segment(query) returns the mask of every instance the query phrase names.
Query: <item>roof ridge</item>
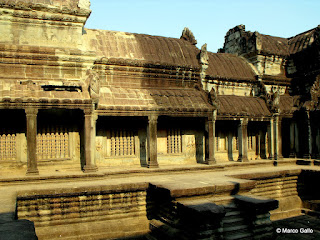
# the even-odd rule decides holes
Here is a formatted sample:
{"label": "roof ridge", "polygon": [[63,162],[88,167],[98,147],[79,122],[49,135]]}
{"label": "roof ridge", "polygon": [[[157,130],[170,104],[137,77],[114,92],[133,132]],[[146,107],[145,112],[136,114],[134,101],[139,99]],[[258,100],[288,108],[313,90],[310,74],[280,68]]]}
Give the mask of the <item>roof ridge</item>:
{"label": "roof ridge", "polygon": [[317,29],[320,25],[318,25],[318,26],[309,30],[303,32],[291,37],[287,38],[289,42],[291,39],[292,39],[301,35],[303,35],[307,33]]}
{"label": "roof ridge", "polygon": [[169,37],[157,35],[153,35],[142,33],[135,33],[122,31],[112,30],[98,29],[84,28],[85,31],[89,30],[93,31],[102,32],[119,33],[129,34],[142,36],[151,37],[160,38],[171,39],[178,40],[182,42],[185,42],[191,45],[193,45],[188,41],[181,39],[177,37]]}

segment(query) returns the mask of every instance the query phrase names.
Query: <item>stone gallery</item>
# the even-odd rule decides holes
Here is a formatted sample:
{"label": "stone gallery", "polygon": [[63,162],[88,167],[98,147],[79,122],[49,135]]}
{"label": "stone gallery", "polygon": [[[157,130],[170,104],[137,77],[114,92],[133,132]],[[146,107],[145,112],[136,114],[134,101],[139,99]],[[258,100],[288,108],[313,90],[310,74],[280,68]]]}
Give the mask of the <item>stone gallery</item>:
{"label": "stone gallery", "polygon": [[[217,53],[209,52],[205,43],[199,50],[196,38],[188,28],[183,29],[180,39],[104,30],[86,29],[84,25],[91,13],[89,0],[0,0],[0,114],[0,169],[25,169],[26,176],[41,175],[40,166],[59,170],[68,168],[81,169],[85,173],[92,173],[107,167],[125,167],[158,168],[162,166],[213,165],[234,162],[253,162],[264,159],[281,161],[286,158],[320,159],[320,107],[319,103],[320,89],[320,26],[289,38],[275,37],[245,30],[245,25],[236,26],[226,33],[224,45]],[[146,187],[141,185],[136,192],[138,197],[140,190]],[[246,201],[239,197],[237,201]]]}

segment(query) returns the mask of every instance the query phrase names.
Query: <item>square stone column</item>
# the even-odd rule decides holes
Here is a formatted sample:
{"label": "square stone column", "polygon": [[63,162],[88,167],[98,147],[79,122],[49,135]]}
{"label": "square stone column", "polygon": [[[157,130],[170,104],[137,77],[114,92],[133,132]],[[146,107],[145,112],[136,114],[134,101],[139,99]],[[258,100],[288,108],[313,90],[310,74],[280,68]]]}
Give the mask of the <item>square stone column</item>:
{"label": "square stone column", "polygon": [[216,145],[215,138],[215,124],[216,120],[215,115],[214,113],[213,117],[209,117],[207,120],[208,132],[208,158],[206,161],[207,164],[210,165],[214,164],[216,163],[215,156],[215,143]]}
{"label": "square stone column", "polygon": [[261,158],[261,138],[260,131],[257,135],[256,133],[256,150],[257,156],[256,160],[260,160]]}
{"label": "square stone column", "polygon": [[228,136],[228,147],[227,152],[228,150],[228,159],[229,161],[233,161],[233,136],[234,138],[233,133],[232,131],[229,131]]}
{"label": "square stone column", "polygon": [[268,158],[270,159],[274,159],[274,119],[272,118],[269,123],[267,128],[268,138],[268,150],[269,156]]}
{"label": "square stone column", "polygon": [[306,142],[306,146],[305,151],[303,157],[303,158],[310,159],[311,159],[312,149],[312,139],[310,116],[310,112],[307,112],[306,124],[307,124]]}
{"label": "square stone column", "polygon": [[248,119],[246,118],[241,118],[238,127],[238,132],[239,150],[239,154],[238,161],[241,162],[248,162],[247,151],[248,153],[248,146],[247,131]]}
{"label": "square stone column", "polygon": [[260,145],[260,156],[262,159],[266,159],[267,158],[266,149],[266,134],[265,130],[261,130],[259,131]]}
{"label": "square stone column", "polygon": [[85,161],[85,165],[83,169],[86,173],[90,172],[94,172],[98,170],[95,160],[95,148],[96,128],[96,123],[97,117],[94,113],[93,109],[84,109],[84,141]]}
{"label": "square stone column", "polygon": [[283,158],[282,153],[282,145],[281,124],[282,120],[279,115],[278,115],[274,117],[274,157],[277,161],[277,159],[281,159]]}
{"label": "square stone column", "polygon": [[27,145],[27,170],[26,174],[29,175],[38,175],[39,173],[37,166],[37,137],[37,117],[38,109],[36,109],[31,107],[25,109],[26,117],[26,125]]}
{"label": "square stone column", "polygon": [[149,116],[148,117],[147,137],[147,143],[148,163],[148,167],[151,168],[157,168],[159,167],[157,159],[157,124],[158,116],[156,115],[151,115]]}

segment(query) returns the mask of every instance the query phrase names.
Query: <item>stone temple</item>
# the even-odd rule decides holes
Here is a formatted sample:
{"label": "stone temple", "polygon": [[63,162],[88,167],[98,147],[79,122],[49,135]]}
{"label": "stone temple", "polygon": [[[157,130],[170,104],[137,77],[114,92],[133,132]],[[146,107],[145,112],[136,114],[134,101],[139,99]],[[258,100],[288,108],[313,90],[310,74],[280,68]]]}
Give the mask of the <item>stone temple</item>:
{"label": "stone temple", "polygon": [[[217,53],[207,51],[206,43],[199,50],[194,34],[187,28],[183,29],[180,39],[105,30],[86,29],[84,25],[91,13],[89,0],[0,0],[0,173],[1,187],[19,186],[11,197],[16,205],[14,212],[17,225],[23,218],[34,222],[39,239],[81,239],[90,236],[90,239],[129,238],[146,234],[149,239],[275,239],[271,221],[309,213],[318,214],[320,191],[313,183],[319,181],[320,149],[320,26],[289,38],[275,37],[245,30],[245,25],[235,26],[226,33],[224,45]],[[111,174],[124,178],[110,181],[95,183]],[[156,174],[177,177],[173,181],[156,179]],[[185,172],[192,172],[192,181],[181,178]],[[208,179],[209,185],[203,185]],[[241,219],[240,223],[232,220]]]}

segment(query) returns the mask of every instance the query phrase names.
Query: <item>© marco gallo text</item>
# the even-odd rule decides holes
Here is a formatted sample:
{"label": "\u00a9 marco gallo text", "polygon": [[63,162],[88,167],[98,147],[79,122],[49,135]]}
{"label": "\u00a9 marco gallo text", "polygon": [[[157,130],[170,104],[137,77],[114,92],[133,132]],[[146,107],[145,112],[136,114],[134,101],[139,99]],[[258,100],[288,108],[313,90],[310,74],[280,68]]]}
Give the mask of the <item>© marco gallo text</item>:
{"label": "\u00a9 marco gallo text", "polygon": [[313,229],[309,228],[277,228],[276,231],[277,233],[290,234],[295,234],[300,233],[311,234],[313,233]]}

